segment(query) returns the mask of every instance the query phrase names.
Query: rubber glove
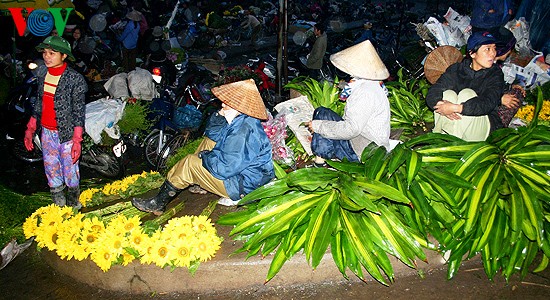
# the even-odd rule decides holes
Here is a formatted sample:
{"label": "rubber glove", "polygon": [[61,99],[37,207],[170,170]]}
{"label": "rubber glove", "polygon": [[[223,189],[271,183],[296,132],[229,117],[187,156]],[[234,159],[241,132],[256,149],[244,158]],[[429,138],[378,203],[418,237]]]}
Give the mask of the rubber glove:
{"label": "rubber glove", "polygon": [[76,163],[81,154],[81,146],[83,131],[83,127],[74,127],[74,131],[72,140],[73,144],[71,150],[71,157],[74,165]]}
{"label": "rubber glove", "polygon": [[35,117],[31,117],[27,125],[27,128],[25,132],[24,141],[25,148],[29,151],[32,151],[34,148],[33,137],[36,130],[36,125],[37,121]]}

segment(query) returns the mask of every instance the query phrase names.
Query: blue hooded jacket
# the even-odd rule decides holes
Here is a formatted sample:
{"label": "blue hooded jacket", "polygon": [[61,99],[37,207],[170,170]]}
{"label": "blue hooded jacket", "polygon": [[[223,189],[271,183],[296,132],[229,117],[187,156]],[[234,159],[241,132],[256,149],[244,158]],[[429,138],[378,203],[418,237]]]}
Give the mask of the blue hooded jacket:
{"label": "blue hooded jacket", "polygon": [[226,190],[231,199],[235,201],[239,200],[247,194],[274,178],[274,169],[272,159],[272,149],[271,144],[259,120],[244,114],[238,115],[229,125],[223,116],[216,113],[210,117],[205,135],[217,143],[213,149],[202,154],[202,164],[214,177],[223,181]]}

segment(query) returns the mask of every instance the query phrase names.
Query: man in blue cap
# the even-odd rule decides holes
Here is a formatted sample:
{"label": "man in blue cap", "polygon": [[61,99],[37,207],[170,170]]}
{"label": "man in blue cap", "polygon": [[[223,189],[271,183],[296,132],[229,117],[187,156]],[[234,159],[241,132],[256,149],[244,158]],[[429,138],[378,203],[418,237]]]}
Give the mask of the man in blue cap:
{"label": "man in blue cap", "polygon": [[498,115],[498,107],[501,103],[501,98],[504,85],[504,76],[501,70],[495,63],[496,53],[496,40],[492,34],[487,31],[480,31],[472,34],[467,43],[467,57],[461,62],[451,65],[429,90],[426,100],[428,106],[434,110],[435,125],[433,132],[450,134],[468,141],[482,141],[486,139],[490,132],[503,127],[502,123]]}

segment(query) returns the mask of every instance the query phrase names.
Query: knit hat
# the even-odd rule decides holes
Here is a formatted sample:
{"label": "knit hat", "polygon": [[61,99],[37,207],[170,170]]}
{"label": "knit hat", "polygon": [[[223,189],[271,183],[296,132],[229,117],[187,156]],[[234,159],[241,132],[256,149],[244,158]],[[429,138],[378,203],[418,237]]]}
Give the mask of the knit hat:
{"label": "knit hat", "polygon": [[268,118],[265,106],[258,89],[253,79],[249,79],[241,81],[235,82],[215,87],[211,89],[212,93],[224,103],[234,109],[242,113],[261,120],[265,120]]}
{"label": "knit hat", "polygon": [[141,13],[137,11],[133,10],[126,14],[126,18],[127,18],[133,21],[140,22],[142,20],[141,15]]}
{"label": "knit hat", "polygon": [[472,34],[468,39],[467,44],[467,51],[471,51],[477,47],[483,45],[491,44],[495,44],[496,43],[496,39],[495,38],[490,32],[486,31],[477,31]]}
{"label": "knit hat", "polygon": [[45,38],[43,42],[39,44],[36,48],[37,51],[41,52],[45,49],[51,49],[58,52],[65,54],[66,54],[71,61],[74,61],[75,59],[71,51],[71,47],[68,41],[67,42],[64,38],[57,36],[49,36]]}
{"label": "knit hat", "polygon": [[389,77],[389,73],[369,39],[365,41],[345,49],[330,56],[330,59],[334,66],[354,77],[372,80],[384,80]]}

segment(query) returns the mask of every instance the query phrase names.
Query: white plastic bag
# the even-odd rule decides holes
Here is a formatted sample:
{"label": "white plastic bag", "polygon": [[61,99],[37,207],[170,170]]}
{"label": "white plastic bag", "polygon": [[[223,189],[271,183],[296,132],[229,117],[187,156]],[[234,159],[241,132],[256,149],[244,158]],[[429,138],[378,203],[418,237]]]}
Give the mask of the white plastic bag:
{"label": "white plastic bag", "polygon": [[280,114],[284,114],[287,122],[288,127],[292,130],[308,155],[313,155],[311,148],[311,142],[312,136],[306,126],[299,126],[303,123],[312,120],[314,108],[307,98],[307,96],[302,96],[279,103],[275,106],[275,110]]}
{"label": "white plastic bag", "polygon": [[447,34],[448,34],[444,28],[444,25],[439,22],[436,18],[432,17],[431,17],[424,23],[425,25],[436,40],[436,41],[439,46],[449,45],[448,38]]}
{"label": "white plastic bag", "polygon": [[150,72],[144,69],[138,67],[134,70],[128,73],[127,79],[128,83],[128,87],[130,91],[132,97],[144,100],[152,100],[155,96],[155,88],[152,76]]}
{"label": "white plastic bag", "polygon": [[522,55],[527,55],[531,53],[531,46],[529,38],[529,26],[527,22],[523,16],[518,20],[512,20],[508,22],[505,26],[505,28],[509,29],[513,34],[516,39],[515,49]]}
{"label": "white plastic bag", "polygon": [[101,141],[101,134],[104,130],[112,139],[120,139],[120,133],[117,125],[116,124],[122,117],[125,105],[126,102],[122,101],[119,99],[114,99],[102,98],[86,105],[86,112],[85,129],[87,134],[93,139],[94,143],[99,144]]}

